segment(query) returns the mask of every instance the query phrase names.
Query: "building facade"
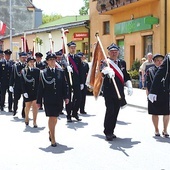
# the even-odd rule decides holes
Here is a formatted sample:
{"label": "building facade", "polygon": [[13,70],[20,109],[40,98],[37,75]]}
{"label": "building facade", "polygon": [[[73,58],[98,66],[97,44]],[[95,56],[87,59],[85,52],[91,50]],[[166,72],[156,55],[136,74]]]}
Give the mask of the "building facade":
{"label": "building facade", "polygon": [[170,22],[167,21],[170,16],[169,8],[170,10],[170,1],[166,0],[90,0],[90,23],[91,41],[90,43],[92,52],[94,44],[96,41],[95,34],[98,33],[101,41],[107,55],[107,47],[113,42],[120,46],[121,50],[121,54],[120,57],[126,60],[127,64],[127,68],[130,69],[132,65],[135,60],[141,60],[142,57],[145,57],[148,52],[165,54],[170,52],[170,34],[169,30],[170,26]]}

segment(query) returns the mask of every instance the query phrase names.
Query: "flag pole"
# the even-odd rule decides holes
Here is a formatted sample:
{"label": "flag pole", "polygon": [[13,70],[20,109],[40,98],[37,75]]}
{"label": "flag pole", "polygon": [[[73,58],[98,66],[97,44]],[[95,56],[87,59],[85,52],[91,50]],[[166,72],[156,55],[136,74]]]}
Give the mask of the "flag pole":
{"label": "flag pole", "polygon": [[[107,63],[107,66],[110,67],[109,63],[107,59],[107,57],[105,53],[104,49],[100,40],[99,35],[97,32],[95,35],[98,41],[100,46],[105,59]],[[116,83],[114,77],[112,77],[112,79],[116,92],[119,99],[121,99],[121,97]]]}
{"label": "flag pole", "polygon": [[[67,40],[66,33],[68,33],[68,30],[64,30],[62,27],[61,31],[63,39],[64,46],[65,50],[65,54],[68,65],[69,65],[68,52],[67,44]],[[73,84],[72,81],[71,73],[69,72],[68,71],[70,83],[72,85]]]}

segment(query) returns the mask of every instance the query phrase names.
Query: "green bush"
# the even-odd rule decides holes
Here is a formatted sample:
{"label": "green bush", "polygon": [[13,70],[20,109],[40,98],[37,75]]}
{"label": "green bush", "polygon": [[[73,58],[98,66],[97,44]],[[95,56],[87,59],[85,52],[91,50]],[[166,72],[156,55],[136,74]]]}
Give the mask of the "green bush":
{"label": "green bush", "polygon": [[139,66],[140,68],[141,62],[137,59],[133,62],[131,70],[135,70],[139,71]]}
{"label": "green bush", "polygon": [[132,80],[133,79],[139,79],[139,73],[136,69],[134,70],[129,70],[128,72]]}

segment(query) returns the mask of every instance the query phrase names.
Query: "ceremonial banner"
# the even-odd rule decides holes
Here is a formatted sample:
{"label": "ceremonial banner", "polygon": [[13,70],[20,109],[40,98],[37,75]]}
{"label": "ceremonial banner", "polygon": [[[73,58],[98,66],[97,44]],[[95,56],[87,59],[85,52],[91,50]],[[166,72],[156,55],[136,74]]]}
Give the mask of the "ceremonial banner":
{"label": "ceremonial banner", "polygon": [[97,99],[98,95],[99,96],[103,82],[102,73],[100,72],[101,60],[104,60],[105,58],[100,45],[99,42],[97,42],[93,52],[92,61],[90,69],[87,76],[87,80],[86,83],[89,88],[92,88],[94,97]]}

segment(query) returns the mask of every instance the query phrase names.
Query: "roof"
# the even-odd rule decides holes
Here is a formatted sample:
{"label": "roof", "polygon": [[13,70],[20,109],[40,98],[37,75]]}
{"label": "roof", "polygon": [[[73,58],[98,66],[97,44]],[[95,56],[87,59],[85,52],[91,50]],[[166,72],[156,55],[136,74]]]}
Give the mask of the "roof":
{"label": "roof", "polygon": [[45,24],[43,24],[40,26],[39,27],[39,28],[43,28],[55,26],[64,24],[77,22],[80,21],[89,20],[89,15],[77,15],[79,16],[75,15],[77,16],[67,16],[56,20]]}

